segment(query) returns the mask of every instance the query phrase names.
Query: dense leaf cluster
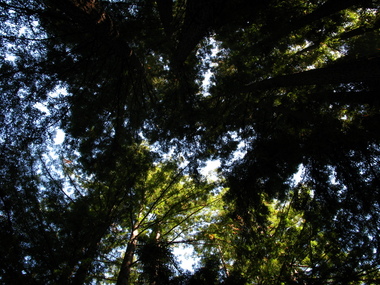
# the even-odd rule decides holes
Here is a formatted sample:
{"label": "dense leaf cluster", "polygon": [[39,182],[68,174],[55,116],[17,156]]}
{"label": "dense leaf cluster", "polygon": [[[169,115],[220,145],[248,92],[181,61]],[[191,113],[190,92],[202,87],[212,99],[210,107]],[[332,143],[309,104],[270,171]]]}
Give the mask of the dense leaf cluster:
{"label": "dense leaf cluster", "polygon": [[[65,0],[5,0],[0,3],[0,163],[0,281],[5,284],[361,284],[378,284],[379,280],[380,134],[379,130],[380,26],[377,0],[254,1],[180,0],[113,1]],[[179,244],[192,245],[201,261],[193,273],[183,272],[172,254],[173,247]],[[221,160],[218,183],[199,175],[200,168],[209,159]],[[57,130],[65,134],[64,143],[54,143]],[[293,179],[298,171],[301,179]]]}

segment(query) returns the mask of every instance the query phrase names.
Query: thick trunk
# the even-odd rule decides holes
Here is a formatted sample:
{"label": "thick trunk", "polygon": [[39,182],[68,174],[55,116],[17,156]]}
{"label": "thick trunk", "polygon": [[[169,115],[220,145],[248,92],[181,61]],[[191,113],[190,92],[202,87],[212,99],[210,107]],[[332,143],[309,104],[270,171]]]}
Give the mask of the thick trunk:
{"label": "thick trunk", "polygon": [[268,89],[280,87],[302,86],[309,85],[319,85],[334,84],[377,81],[380,77],[380,57],[375,57],[373,58],[365,59],[349,62],[338,63],[325,68],[316,69],[294,74],[280,76],[254,83],[248,84],[245,88],[244,92],[253,92],[259,89]]}
{"label": "thick trunk", "polygon": [[134,227],[131,234],[124,257],[119,273],[116,285],[126,285],[130,284],[131,266],[132,268],[133,260],[134,256],[137,245],[138,229]]}
{"label": "thick trunk", "polygon": [[330,103],[338,102],[344,104],[368,104],[374,106],[380,105],[379,91],[360,91],[344,92],[324,91],[326,92],[314,93],[310,93],[311,97],[310,97],[312,101],[321,103],[325,102]]}
{"label": "thick trunk", "polygon": [[73,285],[83,285],[88,275],[90,269],[92,265],[97,252],[98,247],[97,245],[100,241],[100,239],[88,249],[87,252],[80,262],[80,266],[76,272],[72,282],[70,283]]}
{"label": "thick trunk", "polygon": [[83,244],[78,246],[74,251],[74,253],[69,263],[66,267],[59,280],[59,284],[63,284],[80,285],[84,284],[95,259],[98,253],[99,245],[108,227],[107,223],[100,226],[98,231],[94,230],[93,236],[88,236],[89,240],[83,242]]}
{"label": "thick trunk", "polygon": [[161,21],[166,34],[168,38],[172,38],[173,29],[175,28],[172,23],[173,19],[173,1],[171,0],[157,0],[157,6]]}

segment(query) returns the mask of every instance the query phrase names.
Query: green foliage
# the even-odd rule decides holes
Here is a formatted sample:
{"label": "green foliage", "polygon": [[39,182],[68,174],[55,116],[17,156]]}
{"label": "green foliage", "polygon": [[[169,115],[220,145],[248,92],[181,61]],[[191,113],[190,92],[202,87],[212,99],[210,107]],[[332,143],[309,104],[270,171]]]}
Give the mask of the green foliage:
{"label": "green foliage", "polygon": [[[379,283],[379,138],[379,81],[380,75],[378,2],[370,0],[257,1],[171,0],[144,1],[7,0],[0,2],[0,163],[0,242],[0,282],[7,284],[130,284],[137,282],[148,284],[374,284]],[[201,260],[194,273],[182,273],[172,254],[173,246],[181,243],[193,245]],[[220,182],[211,182],[199,174],[200,167],[210,158],[221,160]],[[58,128],[65,132],[65,141],[59,146],[54,144],[54,134]],[[298,185],[292,179],[300,167],[304,171]],[[209,88],[202,81],[210,75]],[[169,154],[183,159],[166,159]]]}

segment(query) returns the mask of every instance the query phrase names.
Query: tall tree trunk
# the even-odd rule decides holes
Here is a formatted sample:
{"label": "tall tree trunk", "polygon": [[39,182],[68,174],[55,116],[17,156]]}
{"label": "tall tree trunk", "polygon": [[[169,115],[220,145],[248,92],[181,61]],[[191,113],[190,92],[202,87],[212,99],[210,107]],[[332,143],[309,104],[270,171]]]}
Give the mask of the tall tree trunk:
{"label": "tall tree trunk", "polygon": [[244,91],[247,92],[253,92],[259,89],[269,89],[279,87],[301,86],[306,85],[317,85],[336,84],[345,83],[362,82],[377,81],[380,77],[380,55],[372,58],[366,58],[348,62],[340,62],[324,68],[315,69],[299,73],[280,76],[253,83],[247,84]]}
{"label": "tall tree trunk", "polygon": [[80,266],[76,272],[72,282],[70,283],[73,285],[79,285],[84,284],[85,281],[91,268],[98,249],[98,245],[100,242],[101,238],[99,238],[97,242],[93,244],[88,248],[86,253],[85,255],[80,262]]}
{"label": "tall tree trunk", "polygon": [[[158,279],[160,267],[159,260],[154,265],[154,271],[152,276],[150,276],[150,285],[155,285],[157,284],[156,280]],[[161,235],[158,224],[157,226],[155,240],[156,245],[159,246],[159,242]]]}
{"label": "tall tree trunk", "polygon": [[117,281],[116,285],[126,285],[130,284],[130,281],[131,267],[133,263],[133,260],[137,245],[138,229],[138,224],[135,224],[132,229],[132,233],[131,233],[130,237],[124,257],[120,270]]}

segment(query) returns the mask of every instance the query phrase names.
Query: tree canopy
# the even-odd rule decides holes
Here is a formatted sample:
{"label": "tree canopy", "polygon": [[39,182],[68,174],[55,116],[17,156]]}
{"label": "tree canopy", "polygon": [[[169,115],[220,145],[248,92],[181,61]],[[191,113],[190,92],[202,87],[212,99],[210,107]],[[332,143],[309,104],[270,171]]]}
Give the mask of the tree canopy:
{"label": "tree canopy", "polygon": [[[0,123],[0,228],[0,282],[6,284],[349,284],[378,284],[380,280],[380,167],[380,98],[380,39],[379,2],[374,0],[271,0],[265,1],[231,0],[106,0],[5,0],[0,3]],[[172,251],[177,245],[191,246],[200,260],[193,272],[184,271]],[[219,160],[221,165],[214,180],[201,172],[208,160]],[[57,132],[65,134],[63,142],[57,142]]]}

